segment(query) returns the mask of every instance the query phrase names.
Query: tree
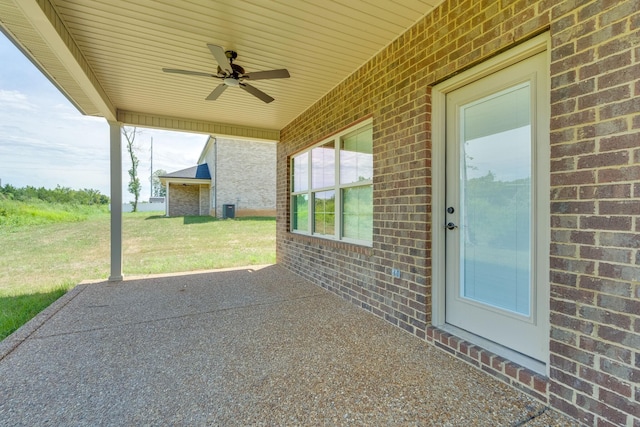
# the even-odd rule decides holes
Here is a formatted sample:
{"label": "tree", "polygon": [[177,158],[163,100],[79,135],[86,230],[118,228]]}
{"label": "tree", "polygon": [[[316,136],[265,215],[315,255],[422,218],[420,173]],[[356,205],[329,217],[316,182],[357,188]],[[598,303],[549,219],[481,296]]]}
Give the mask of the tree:
{"label": "tree", "polygon": [[156,197],[166,197],[166,188],[162,184],[158,176],[168,175],[166,171],[162,169],[159,169],[153,172],[153,182],[152,180],[153,196]]}
{"label": "tree", "polygon": [[130,180],[129,179],[128,190],[134,197],[134,201],[132,203],[132,211],[137,213],[137,206],[140,195],[141,187],[141,183],[138,174],[138,170],[139,160],[136,154],[135,139],[140,132],[135,126],[133,129],[123,127],[122,131],[127,143],[127,151],[130,157],[131,163],[131,167],[128,171]]}

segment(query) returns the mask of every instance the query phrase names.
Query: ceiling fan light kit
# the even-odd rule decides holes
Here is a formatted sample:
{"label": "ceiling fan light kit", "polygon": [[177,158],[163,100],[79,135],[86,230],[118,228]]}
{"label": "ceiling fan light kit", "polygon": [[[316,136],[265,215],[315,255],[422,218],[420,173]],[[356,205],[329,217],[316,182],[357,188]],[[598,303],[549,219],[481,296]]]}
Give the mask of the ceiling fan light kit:
{"label": "ceiling fan light kit", "polygon": [[222,83],[213,90],[205,99],[208,100],[215,100],[224,92],[227,87],[239,87],[254,96],[266,103],[272,102],[274,98],[255,87],[248,84],[244,80],[259,80],[289,78],[290,76],[288,70],[284,69],[261,71],[250,73],[246,73],[243,67],[232,62],[237,58],[237,52],[229,50],[225,51],[221,46],[206,44],[218,64],[217,70],[216,74],[195,71],[167,68],[162,69],[163,72],[170,73],[211,77],[221,79]]}

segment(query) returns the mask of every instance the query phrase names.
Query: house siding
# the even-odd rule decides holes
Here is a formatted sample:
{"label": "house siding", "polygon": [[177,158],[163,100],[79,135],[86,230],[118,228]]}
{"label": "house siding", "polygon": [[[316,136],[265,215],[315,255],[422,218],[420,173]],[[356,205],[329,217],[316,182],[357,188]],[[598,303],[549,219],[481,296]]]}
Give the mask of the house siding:
{"label": "house siding", "polygon": [[[640,6],[637,1],[511,1],[487,2],[447,0],[401,36],[282,130],[277,161],[277,262],[368,311],[587,424],[640,426],[640,162]],[[437,83],[547,30],[550,35],[551,190],[549,201],[551,210],[550,285],[549,377],[542,376],[431,326],[432,289],[431,276],[432,227],[431,172],[431,87]],[[366,117],[373,117],[374,151],[374,237],[370,248],[289,233],[289,156]],[[401,270],[401,278],[393,278],[391,268]]]}

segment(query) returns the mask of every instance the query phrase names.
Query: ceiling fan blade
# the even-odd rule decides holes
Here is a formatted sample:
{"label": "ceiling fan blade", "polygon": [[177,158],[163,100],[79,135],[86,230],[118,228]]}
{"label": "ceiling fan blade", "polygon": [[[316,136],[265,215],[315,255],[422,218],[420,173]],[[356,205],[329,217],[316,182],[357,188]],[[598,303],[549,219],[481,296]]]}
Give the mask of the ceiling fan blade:
{"label": "ceiling fan blade", "polygon": [[223,83],[216,87],[205,99],[208,100],[215,100],[225,91],[228,86]]}
{"label": "ceiling fan blade", "polygon": [[245,74],[243,74],[242,78],[247,78],[251,80],[270,79],[287,78],[291,77],[287,69],[279,69],[277,70],[273,70],[253,72]]}
{"label": "ceiling fan blade", "polygon": [[273,98],[260,90],[246,83],[241,83],[240,86],[244,90],[260,99],[266,103],[269,103],[275,100]]}
{"label": "ceiling fan blade", "polygon": [[220,46],[210,44],[206,44],[213,55],[221,69],[227,73],[227,74],[231,74],[232,72],[229,60],[226,55],[224,49]]}
{"label": "ceiling fan blade", "polygon": [[209,73],[193,71],[177,69],[163,68],[162,67],[162,71],[168,73],[174,73],[179,74],[192,75],[208,77],[213,77],[220,78],[217,75]]}

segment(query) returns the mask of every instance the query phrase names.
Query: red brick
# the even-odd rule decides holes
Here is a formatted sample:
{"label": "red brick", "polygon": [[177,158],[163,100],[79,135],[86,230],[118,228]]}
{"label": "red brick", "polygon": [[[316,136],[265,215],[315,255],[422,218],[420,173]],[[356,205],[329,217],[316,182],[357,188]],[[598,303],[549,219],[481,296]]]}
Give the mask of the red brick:
{"label": "red brick", "polygon": [[640,235],[633,233],[611,232],[603,232],[605,231],[599,233],[600,237],[600,245],[605,246],[623,248],[631,248],[635,249],[640,247]]}
{"label": "red brick", "polygon": [[[580,219],[580,228],[584,230],[592,229],[597,230],[611,230],[630,231],[632,226],[632,218],[625,216],[582,216]],[[600,212],[606,215],[608,213],[607,209],[603,209],[603,203],[619,203],[617,202],[599,202]],[[616,213],[620,214],[624,214],[624,211],[616,210]],[[640,208],[640,203],[638,205]]]}
{"label": "red brick", "polygon": [[628,398],[632,397],[632,388],[631,384],[622,381],[608,374],[586,367],[580,367],[580,378],[598,385]]}
{"label": "red brick", "polygon": [[627,331],[609,327],[609,326],[600,325],[598,328],[598,337],[606,341],[614,342],[629,347],[636,348],[640,348],[640,335],[635,334]]}
{"label": "red brick", "polygon": [[554,396],[550,396],[550,403],[552,407],[567,414],[575,419],[580,421],[583,425],[594,425],[594,416],[592,413],[584,411],[573,404],[561,399]]}
{"label": "red brick", "polygon": [[556,326],[567,329],[573,330],[580,333],[589,335],[593,333],[594,327],[594,323],[572,317],[576,315],[569,313],[566,314],[559,311],[552,311],[550,314],[551,325]]}
{"label": "red brick", "polygon": [[[588,305],[580,307],[579,311],[581,318],[592,321],[599,324],[611,325],[621,329],[630,330],[631,324],[631,319],[629,315],[604,310]],[[588,349],[592,351],[596,351],[593,347]]]}
{"label": "red brick", "polygon": [[623,413],[607,406],[607,405],[590,397],[581,394],[577,394],[576,401],[577,405],[591,412],[605,415],[607,420],[619,425],[624,425],[628,417]]}
{"label": "red brick", "polygon": [[603,294],[599,294],[597,298],[597,305],[602,308],[608,310],[636,315],[640,312],[640,299],[623,298],[615,296]]}
{"label": "red brick", "polygon": [[588,186],[581,186],[579,189],[579,195],[580,199],[606,199],[619,198],[617,199],[628,198],[631,196],[631,184],[602,184],[604,185]]}
{"label": "red brick", "polygon": [[558,369],[565,372],[573,374],[577,374],[578,370],[577,369],[577,363],[564,358],[556,354],[550,354],[550,366]]}
{"label": "red brick", "polygon": [[563,299],[580,303],[585,304],[594,304],[595,299],[595,294],[590,291],[582,289],[578,289],[573,287],[561,286],[552,284],[550,293],[553,298]]}
{"label": "red brick", "polygon": [[588,246],[580,246],[580,258],[586,259],[606,261],[620,263],[630,263],[632,258],[632,251],[628,249],[623,249],[607,248]]}
{"label": "red brick", "polygon": [[576,163],[574,158],[564,158],[556,160],[551,160],[550,167],[551,172],[557,172],[570,171],[575,169],[575,163]]}
{"label": "red brick", "polygon": [[581,276],[579,280],[579,285],[581,288],[590,289],[610,295],[614,296],[627,297],[631,297],[631,287],[630,283],[617,280],[608,280],[603,278],[590,276]]}
{"label": "red brick", "polygon": [[591,214],[595,213],[595,203],[587,201],[560,201],[556,202],[551,202],[551,214]]}
{"label": "red brick", "polygon": [[601,183],[609,182],[632,181],[637,181],[640,176],[640,165],[636,166],[623,167],[611,169],[603,169],[598,172],[598,182]]}
{"label": "red brick", "polygon": [[504,370],[505,374],[512,378],[516,379],[518,378],[519,366],[514,364],[514,363],[509,362],[505,364]]}
{"label": "red brick", "polygon": [[573,401],[574,390],[559,383],[555,381],[550,381],[549,384],[548,391],[550,395],[552,394],[556,395],[562,399],[569,401]]}
{"label": "red brick", "polygon": [[[632,60],[630,51],[625,51],[608,57],[587,65],[580,67],[579,72],[579,80],[586,80],[596,76],[605,74],[618,69],[631,65]],[[606,40],[611,38],[607,38]]]}
{"label": "red brick", "polygon": [[631,88],[628,86],[620,86],[581,96],[578,100],[578,108],[583,109],[605,104],[623,99],[627,99],[631,97]]}
{"label": "red brick", "polygon": [[589,394],[593,394],[593,386],[592,384],[577,377],[556,369],[552,368],[550,370],[550,379],[561,383],[565,385],[574,390],[577,390]]}
{"label": "red brick", "polygon": [[626,280],[630,281],[637,280],[640,276],[640,266],[629,266],[605,263],[600,261],[598,271],[599,275],[610,278]]}
{"label": "red brick", "polygon": [[611,119],[617,117],[635,114],[640,110],[640,99],[636,97],[629,100],[624,101],[613,104],[608,104],[604,105],[599,108],[599,115],[601,120],[606,120]]}
{"label": "red brick", "polygon": [[524,368],[519,371],[518,376],[519,381],[524,384],[530,387],[531,387],[534,374],[534,373],[525,368]]}
{"label": "red brick", "polygon": [[585,110],[563,116],[553,117],[551,121],[551,129],[556,130],[574,126],[585,123],[590,123],[594,122],[596,117],[596,113],[594,109],[588,109],[590,110]]}
{"label": "red brick", "polygon": [[[621,201],[600,201],[598,204],[599,208],[599,212],[604,215],[640,215],[640,200],[625,200]],[[624,230],[621,227],[620,230]]]}
{"label": "red brick", "polygon": [[635,81],[635,80],[640,73],[640,64],[636,64],[616,71],[608,73],[605,75],[598,77],[597,81],[598,85],[598,89],[601,89],[616,86],[618,85]]}
{"label": "red brick", "polygon": [[577,167],[581,169],[600,168],[610,166],[617,166],[629,164],[629,151],[618,151],[616,152],[611,152],[591,155],[579,157]]}
{"label": "red brick", "polygon": [[[552,144],[551,149],[551,157],[555,159],[567,156],[573,156],[577,155],[594,153],[596,147],[595,140],[585,140],[577,142],[563,143]],[[571,139],[573,139],[573,132],[571,135]]]}
{"label": "red brick", "polygon": [[613,376],[624,380],[633,383],[640,383],[640,369],[636,369],[632,367],[628,366],[606,358],[601,358],[600,363],[600,370]]}
{"label": "red brick", "polygon": [[623,397],[604,388],[600,388],[598,397],[601,401],[622,411],[629,414],[640,414],[640,404],[632,401]]}
{"label": "red brick", "polygon": [[588,366],[594,366],[594,355],[591,353],[556,341],[550,340],[550,351],[553,353],[562,355],[565,358],[582,364]]}

